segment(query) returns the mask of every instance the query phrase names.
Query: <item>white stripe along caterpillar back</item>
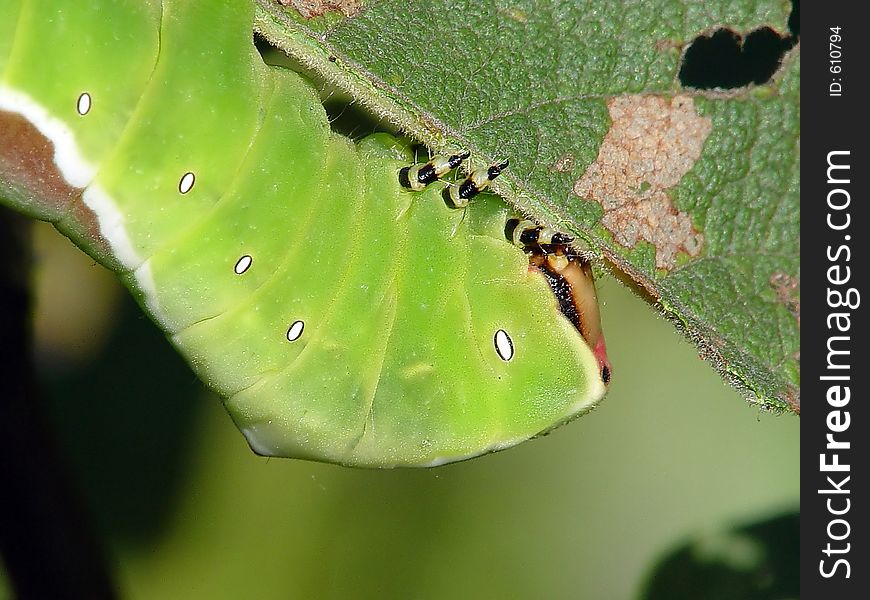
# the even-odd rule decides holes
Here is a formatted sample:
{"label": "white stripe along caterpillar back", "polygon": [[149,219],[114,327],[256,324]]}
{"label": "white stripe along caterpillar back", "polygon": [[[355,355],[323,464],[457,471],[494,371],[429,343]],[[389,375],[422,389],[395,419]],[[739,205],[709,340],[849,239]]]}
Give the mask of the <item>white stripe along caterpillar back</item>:
{"label": "white stripe along caterpillar back", "polygon": [[[0,4],[0,199],[25,213],[48,221],[118,275],[204,381],[224,398],[228,411],[257,453],[373,467],[438,465],[509,447],[584,413],[603,397],[607,377],[596,341],[591,348],[554,299],[549,285],[558,280],[576,297],[581,325],[595,300],[587,266],[565,249],[547,254],[506,242],[503,230],[510,211],[495,195],[481,194],[459,212],[445,205],[465,206],[507,163],[474,172],[458,186],[426,185],[456,166],[450,156],[404,170],[411,156],[391,136],[376,134],[354,144],[332,132],[311,84],[294,72],[265,66],[251,43],[252,7],[249,2],[202,3],[191,0],[145,0],[86,3],[52,0],[11,0]],[[582,276],[553,268],[561,280],[547,276],[551,254],[578,266]],[[221,40],[220,51],[204,46],[203,40]]]}

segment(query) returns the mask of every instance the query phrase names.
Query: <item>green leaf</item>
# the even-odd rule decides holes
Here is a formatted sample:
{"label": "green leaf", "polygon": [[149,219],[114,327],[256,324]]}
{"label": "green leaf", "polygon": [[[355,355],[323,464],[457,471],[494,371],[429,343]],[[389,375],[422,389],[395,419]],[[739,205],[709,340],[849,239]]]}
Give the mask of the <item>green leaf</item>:
{"label": "green leaf", "polygon": [[288,2],[302,11],[259,0],[256,27],[268,40],[384,118],[437,151],[470,149],[472,168],[509,157],[510,167],[495,189],[516,207],[541,222],[573,233],[647,294],[698,346],[702,356],[751,399],[767,408],[799,410],[799,46],[792,50],[770,82],[729,91],[684,89],[678,77],[684,51],[696,37],[725,27],[742,36],[763,26],[787,35],[788,2],[766,0],[699,2],[660,0],[649,2],[434,1],[415,3],[388,0],[361,7],[359,2]]}

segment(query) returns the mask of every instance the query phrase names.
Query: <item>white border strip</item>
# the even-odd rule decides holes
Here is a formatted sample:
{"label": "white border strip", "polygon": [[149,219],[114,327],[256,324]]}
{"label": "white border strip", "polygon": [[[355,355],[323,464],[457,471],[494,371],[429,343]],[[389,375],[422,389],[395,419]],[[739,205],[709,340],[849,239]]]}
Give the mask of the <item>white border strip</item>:
{"label": "white border strip", "polygon": [[[61,120],[53,116],[41,105],[24,93],[0,84],[0,109],[20,114],[54,144],[54,161],[62,175],[69,185],[78,188],[85,188],[94,179],[97,170],[95,166],[85,159],[78,150],[73,131]],[[71,102],[71,109],[75,105]]]}
{"label": "white border strip", "polygon": [[[32,99],[28,94],[0,85],[0,110],[20,114],[51,142],[54,148],[54,163],[64,180],[73,187],[83,189],[82,201],[95,215],[101,234],[109,246],[116,260],[124,267],[131,271],[155,319],[162,321],[158,305],[155,286],[149,265],[145,263],[136,251],[125,227],[125,218],[114,199],[98,184],[94,182],[98,168],[83,157],[76,142],[74,131],[62,120],[51,115],[46,108]],[[76,106],[71,102],[71,110]]]}

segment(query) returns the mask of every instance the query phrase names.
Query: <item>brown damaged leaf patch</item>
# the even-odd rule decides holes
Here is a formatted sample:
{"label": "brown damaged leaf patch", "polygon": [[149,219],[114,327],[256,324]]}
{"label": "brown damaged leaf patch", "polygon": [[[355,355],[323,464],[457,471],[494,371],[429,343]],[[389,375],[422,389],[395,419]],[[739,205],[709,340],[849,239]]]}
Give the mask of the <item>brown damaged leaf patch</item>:
{"label": "brown damaged leaf patch", "polygon": [[777,272],[770,276],[769,283],[775,293],[779,302],[784,305],[795,318],[799,327],[800,325],[800,284],[799,280],[783,272]]}
{"label": "brown damaged leaf patch", "polygon": [[786,401],[795,413],[795,414],[800,415],[801,410],[800,395],[800,390],[796,386],[789,384],[786,389],[785,396]]}
{"label": "brown damaged leaf patch", "polygon": [[564,173],[572,171],[575,164],[575,157],[571,154],[565,154],[557,159],[549,168],[550,171]]}
{"label": "brown damaged leaf patch", "polygon": [[347,17],[353,17],[361,11],[363,6],[363,0],[278,0],[279,4],[294,8],[303,18],[308,19],[321,16],[328,12],[338,12]]}
{"label": "brown damaged leaf patch", "polygon": [[703,243],[703,235],[694,229],[689,214],[676,210],[667,191],[676,186],[699,158],[705,141],[712,129],[712,120],[698,115],[691,96],[677,96],[671,99],[659,96],[621,96],[607,101],[612,125],[602,143],[597,159],[574,185],[573,191],[578,197],[598,201],[604,209],[602,223],[622,246],[631,248],[641,241],[647,241],[656,247],[656,267],[669,270],[676,266],[678,254],[682,252],[692,257],[699,256]]}

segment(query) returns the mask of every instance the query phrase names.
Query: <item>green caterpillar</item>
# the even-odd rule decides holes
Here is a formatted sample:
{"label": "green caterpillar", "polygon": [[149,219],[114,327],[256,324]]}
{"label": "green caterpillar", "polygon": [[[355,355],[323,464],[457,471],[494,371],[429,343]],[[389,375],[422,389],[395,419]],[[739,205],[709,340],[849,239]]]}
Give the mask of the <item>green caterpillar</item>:
{"label": "green caterpillar", "polygon": [[[509,447],[588,411],[604,396],[609,369],[600,331],[589,346],[573,322],[562,314],[539,261],[583,265],[578,257],[538,245],[518,247],[504,238],[510,210],[497,196],[480,194],[463,210],[450,209],[441,196],[443,182],[409,191],[399,183],[410,153],[390,135],[374,134],[356,144],[332,132],[312,84],[294,72],[265,65],[252,44],[252,5],[243,1],[143,0],[85,3],[62,0],[4,0],[0,6],[0,199],[21,212],[50,222],[96,260],[114,270],[197,373],[224,400],[226,408],[256,453],[371,467],[438,465]],[[557,278],[568,293],[595,304],[588,268],[583,274]]]}

